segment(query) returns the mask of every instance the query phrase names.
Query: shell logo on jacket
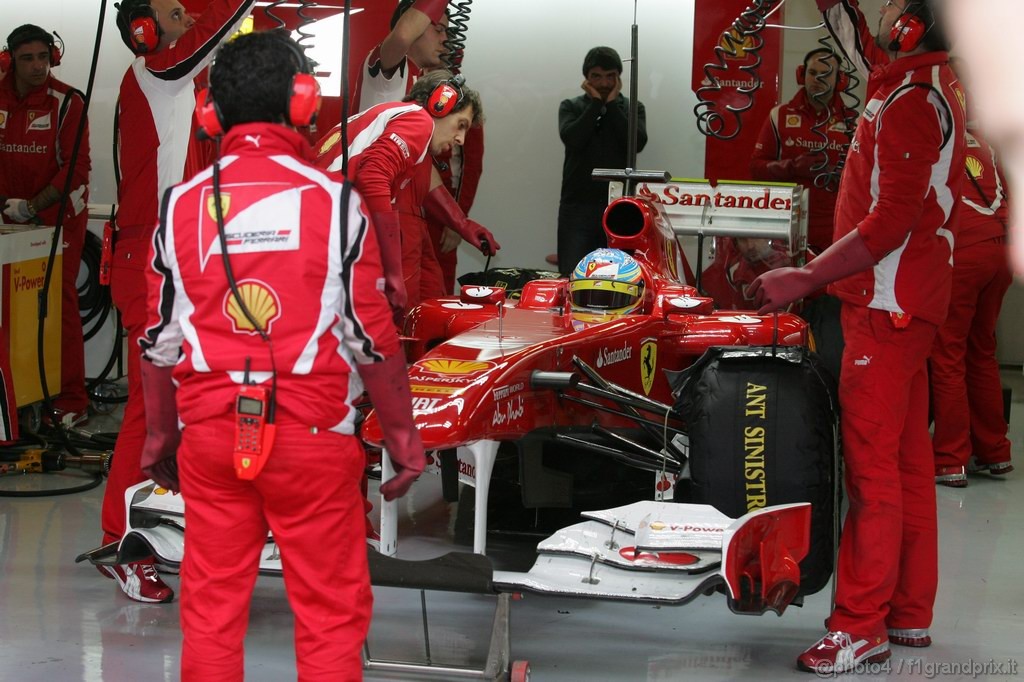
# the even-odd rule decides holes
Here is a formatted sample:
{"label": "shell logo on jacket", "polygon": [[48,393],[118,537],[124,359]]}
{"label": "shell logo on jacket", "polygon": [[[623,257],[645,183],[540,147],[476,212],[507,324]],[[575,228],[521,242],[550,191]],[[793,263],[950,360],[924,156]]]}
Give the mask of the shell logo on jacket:
{"label": "shell logo on jacket", "polygon": [[[251,279],[238,283],[238,291],[245,309],[249,312],[262,331],[269,335],[273,322],[281,316],[280,298],[270,285],[258,280]],[[223,309],[225,314],[232,323],[235,333],[255,335],[259,333],[247,316],[233,292],[229,289],[225,296]]]}

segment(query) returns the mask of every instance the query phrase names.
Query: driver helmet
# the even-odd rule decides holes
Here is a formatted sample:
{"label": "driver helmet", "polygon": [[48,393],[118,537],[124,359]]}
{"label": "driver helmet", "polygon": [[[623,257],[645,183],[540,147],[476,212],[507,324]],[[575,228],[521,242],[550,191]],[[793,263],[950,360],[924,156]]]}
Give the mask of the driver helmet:
{"label": "driver helmet", "polygon": [[575,320],[592,323],[609,321],[625,315],[638,312],[644,303],[645,285],[642,269],[634,258],[621,250],[602,248],[591,252],[578,263],[571,276],[569,286],[572,313]]}

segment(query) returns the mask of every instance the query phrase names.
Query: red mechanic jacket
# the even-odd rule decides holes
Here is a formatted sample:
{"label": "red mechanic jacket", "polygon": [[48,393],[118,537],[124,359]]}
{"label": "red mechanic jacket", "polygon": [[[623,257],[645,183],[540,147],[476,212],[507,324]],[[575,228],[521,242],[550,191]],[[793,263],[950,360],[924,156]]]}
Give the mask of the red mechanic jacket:
{"label": "red mechanic jacket", "polygon": [[[221,195],[228,252],[241,297],[273,341],[279,420],[353,434],[352,400],[360,395],[363,387],[353,367],[390,357],[400,350],[386,298],[376,240],[360,196],[337,175],[323,172],[304,160],[309,144],[296,131],[275,124],[244,124],[233,127],[224,138],[221,165]],[[244,374],[246,357],[251,361],[250,379],[268,385],[271,367],[269,349],[233,302],[224,269],[214,211],[211,168],[165,193],[147,272],[148,284],[147,329],[140,343],[144,356],[159,366],[174,366],[179,416],[184,424],[233,413],[235,396]]]}
{"label": "red mechanic jacket", "polygon": [[[750,164],[750,171],[753,179],[769,181],[796,182],[809,189],[808,244],[819,253],[831,244],[834,226],[834,216],[837,194],[833,186],[832,191],[815,186],[815,176],[835,168],[845,146],[850,143],[854,130],[847,130],[847,121],[856,120],[857,112],[845,106],[840,95],[835,95],[830,105],[831,115],[828,122],[820,127],[821,134],[814,126],[820,115],[808,99],[805,91],[802,87],[788,103],[777,105],[763,125]],[[769,162],[797,157],[824,149],[827,157],[827,167],[806,177],[777,176],[768,169]],[[822,133],[827,135],[827,145],[822,137]]]}
{"label": "red mechanic jacket", "polygon": [[[63,193],[68,174],[72,173],[71,196],[67,203],[65,219],[70,219],[83,211],[88,201],[88,179],[91,168],[88,130],[86,126],[74,170],[69,165],[75,139],[84,109],[81,93],[50,75],[44,84],[29,91],[23,99],[18,100],[13,69],[0,82],[0,197],[31,199],[49,184]],[[42,225],[55,225],[59,202],[38,214]],[[0,223],[6,217],[0,212]]]}
{"label": "red mechanic jacket", "polygon": [[958,229],[956,233],[955,248],[965,247],[984,241],[1005,236],[1008,222],[1008,210],[1004,179],[998,167],[994,151],[976,132],[970,131],[966,137],[967,152],[965,164],[966,178],[963,183]]}
{"label": "red mechanic jacket", "polygon": [[873,268],[834,283],[828,290],[845,302],[917,317],[938,325],[946,318],[950,292],[954,216],[964,178],[965,148],[965,98],[944,52],[931,52],[888,61],[888,54],[877,47],[855,0],[818,0],[828,28],[855,67],[868,77],[865,107],[848,155],[836,212],[835,241],[856,228],[869,251],[879,260]]}
{"label": "red mechanic jacket", "polygon": [[174,43],[161,51],[137,57],[124,75],[120,88],[118,111],[118,171],[119,175],[117,223],[121,226],[145,226],[150,228],[156,224],[160,198],[166,189],[182,180],[193,127],[195,96],[193,80],[212,59],[215,49],[238,28],[255,5],[257,0],[213,0],[192,28]]}
{"label": "red mechanic jacket", "polygon": [[[346,176],[359,190],[372,213],[393,211],[392,202],[400,189],[415,179],[417,167],[426,160],[434,127],[433,118],[417,103],[384,103],[372,107],[348,119],[349,157]],[[330,130],[318,143],[316,166],[332,171],[341,171],[342,162],[340,124]]]}

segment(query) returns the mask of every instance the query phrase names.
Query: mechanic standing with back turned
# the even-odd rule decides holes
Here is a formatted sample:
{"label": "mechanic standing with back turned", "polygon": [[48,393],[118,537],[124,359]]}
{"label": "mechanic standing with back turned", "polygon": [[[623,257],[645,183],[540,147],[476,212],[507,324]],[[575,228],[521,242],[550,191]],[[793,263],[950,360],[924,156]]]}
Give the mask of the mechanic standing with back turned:
{"label": "mechanic standing with back turned", "polygon": [[962,91],[948,64],[947,41],[929,0],[891,0],[881,7],[877,38],[872,36],[855,0],[817,0],[828,28],[855,67],[868,77],[865,108],[847,158],[837,206],[834,244],[803,268],[784,268],[763,274],[750,285],[761,313],[774,311],[825,285],[843,302],[841,318],[845,344],[839,388],[848,511],[842,534],[837,570],[835,608],[827,623],[828,633],[798,658],[798,667],[822,675],[853,670],[860,664],[884,661],[890,656],[889,643],[913,647],[927,647],[938,580],[936,501],[932,452],[928,429],[928,380],[926,363],[938,328],[947,315],[951,289],[952,220],[965,172],[965,103]]}
{"label": "mechanic standing with back turned", "polygon": [[338,175],[313,168],[307,139],[294,128],[308,126],[319,108],[319,91],[299,46],[282,31],[242,35],[220,49],[210,75],[212,103],[200,117],[212,137],[224,132],[223,159],[164,194],[148,275],[149,299],[141,365],[148,433],[142,458],[143,470],[167,488],[183,493],[188,540],[181,573],[182,680],[241,681],[244,667],[243,645],[252,591],[269,529],[280,548],[286,589],[294,616],[298,680],[360,680],[361,654],[372,607],[359,485],[365,457],[354,432],[354,402],[366,386],[381,422],[397,475],[380,486],[385,500],[402,496],[425,466],[425,454],[413,421],[406,369],[386,297],[374,231],[361,196]]}

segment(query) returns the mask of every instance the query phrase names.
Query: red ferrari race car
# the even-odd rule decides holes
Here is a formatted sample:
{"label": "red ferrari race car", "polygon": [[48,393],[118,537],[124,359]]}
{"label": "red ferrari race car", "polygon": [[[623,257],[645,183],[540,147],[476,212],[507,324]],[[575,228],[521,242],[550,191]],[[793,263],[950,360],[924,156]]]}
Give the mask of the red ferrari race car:
{"label": "red ferrari race car", "polygon": [[[731,610],[745,613],[782,612],[788,604],[825,586],[832,572],[837,513],[837,426],[834,387],[810,350],[813,341],[804,320],[787,312],[768,316],[718,309],[691,279],[677,231],[649,185],[639,195],[612,200],[603,218],[609,247],[590,254],[569,278],[530,280],[516,293],[497,286],[464,286],[459,297],[429,300],[410,312],[404,329],[415,420],[446,498],[470,509],[473,551],[486,553],[488,531],[502,524],[551,535],[537,546],[539,557],[530,572],[496,571],[484,581],[498,590],[680,604],[717,589],[726,594]],[[150,553],[169,566],[181,561],[183,542],[181,498],[143,483],[126,494],[131,527],[119,546],[82,555],[96,562],[127,561]],[[380,553],[396,554],[398,505],[381,501]],[[382,478],[391,476],[385,437],[372,411],[361,427],[367,444],[383,448]],[[260,565],[265,572],[281,571],[272,537]],[[694,209],[708,217],[713,211],[697,204]],[[770,194],[787,188],[765,188],[765,204]]]}
{"label": "red ferrari race car", "polygon": [[[647,185],[640,196],[622,197],[609,204],[604,220],[609,248],[590,253],[569,279],[529,280],[515,296],[499,286],[464,286],[459,297],[427,301],[411,312],[404,326],[415,420],[448,500],[458,499],[460,483],[474,488],[473,549],[482,554],[496,515],[519,510],[536,532],[547,519],[575,519],[579,512],[624,504],[619,515],[593,512],[583,524],[560,530],[538,547],[541,559],[529,574],[496,573],[496,582],[508,589],[608,598],[687,601],[706,590],[708,577],[746,588],[730,593],[730,606],[746,612],[781,611],[792,598],[822,589],[831,574],[836,502],[836,423],[834,389],[808,349],[813,343],[805,321],[789,313],[768,316],[714,309],[714,301],[683,280],[688,267],[668,217]],[[746,578],[724,575],[722,532],[737,518],[768,512],[750,532],[758,536],[733,567]],[[386,555],[396,552],[397,505],[381,502],[380,550]],[[626,567],[671,572],[664,590],[652,583],[638,593],[635,574],[618,573]],[[385,447],[386,438],[372,412],[361,429],[366,443]],[[610,541],[601,526],[633,534],[630,541]],[[674,539],[653,545],[649,536],[658,527]],[[803,569],[794,576],[779,567],[803,559]],[[629,546],[629,557],[607,549],[618,544]],[[695,539],[679,529],[705,529]],[[491,488],[501,489],[501,500],[491,499]],[[810,502],[809,508],[775,506]],[[383,477],[391,474],[385,457]]]}

